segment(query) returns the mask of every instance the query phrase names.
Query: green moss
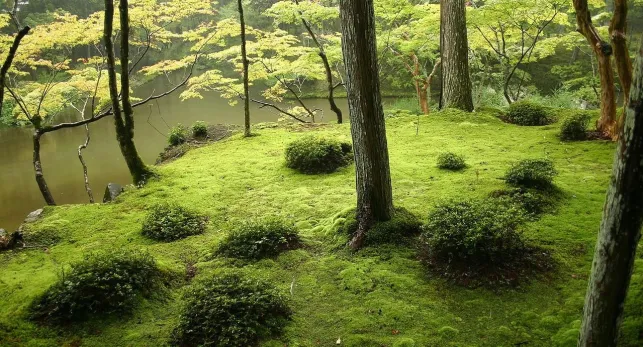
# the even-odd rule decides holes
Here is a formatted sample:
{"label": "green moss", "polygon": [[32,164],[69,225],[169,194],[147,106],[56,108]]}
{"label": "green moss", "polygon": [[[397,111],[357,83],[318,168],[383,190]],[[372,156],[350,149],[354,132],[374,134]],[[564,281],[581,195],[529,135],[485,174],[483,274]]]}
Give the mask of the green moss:
{"label": "green moss", "polygon": [[[404,208],[398,207],[395,210],[391,219],[385,222],[378,222],[372,225],[368,231],[364,243],[365,246],[370,246],[386,244],[403,244],[407,242],[409,238],[418,235],[420,231],[421,224],[417,217]],[[358,225],[355,215],[354,209],[347,214],[348,218],[344,221],[340,231],[344,234],[350,237],[357,231]]]}
{"label": "green moss", "polygon": [[[194,253],[196,275],[192,281],[200,281],[237,265],[212,256],[213,247],[221,242],[232,226],[249,219],[275,216],[296,223],[307,247],[279,255],[268,262],[244,263],[244,269],[269,282],[290,298],[294,318],[284,329],[282,337],[265,341],[264,346],[334,346],[340,336],[345,347],[362,340],[365,346],[394,345],[399,339],[413,339],[417,346],[512,346],[525,334],[529,335],[529,346],[546,347],[560,345],[575,346],[582,309],[596,236],[610,175],[614,148],[611,142],[590,141],[561,143],[556,127],[518,127],[500,122],[493,113],[447,114],[436,112],[428,119],[422,119],[416,136],[416,116],[398,116],[387,121],[394,203],[419,216],[427,216],[435,202],[448,198],[479,199],[507,186],[500,179],[511,164],[525,158],[527,153],[547,153],[559,172],[555,184],[568,198],[561,202],[554,214],[548,213],[524,225],[524,236],[551,252],[561,266],[550,278],[523,285],[517,290],[462,289],[426,274],[413,248],[405,246],[371,247],[355,254],[337,250],[337,239],[347,240],[347,235],[336,232],[356,200],[353,170],[340,170],[330,175],[312,176],[298,174],[282,165],[285,146],[301,136],[301,131],[312,131],[321,136],[340,139],[350,138],[349,124],[329,125],[312,130],[296,127],[287,129],[276,127],[256,131],[260,136],[245,139],[238,135],[188,152],[184,156],[157,168],[159,177],[140,189],[127,190],[117,204],[71,205],[52,207],[41,221],[33,224],[33,232],[55,221],[68,221],[60,230],[61,239],[51,247],[0,253],[0,341],[9,346],[35,345],[140,346],[166,345],[186,302],[182,294],[186,288],[170,287],[168,301],[143,300],[129,316],[85,326],[65,334],[24,320],[27,305],[57,281],[59,269],[82,259],[83,254],[110,247],[131,247],[148,251],[161,265],[177,272],[186,272],[186,252]],[[154,242],[139,234],[147,207],[170,199],[211,218],[206,232],[170,243]],[[637,258],[630,294],[626,303],[621,346],[640,346],[641,295],[643,263]],[[445,149],[465,155],[471,168],[461,173],[444,172],[435,167],[435,158]],[[345,290],[340,273],[347,269],[360,269],[373,284],[368,291]],[[515,331],[510,341],[497,333],[501,325]],[[460,333],[446,337],[436,332],[447,325]],[[540,317],[521,315],[530,311]]]}

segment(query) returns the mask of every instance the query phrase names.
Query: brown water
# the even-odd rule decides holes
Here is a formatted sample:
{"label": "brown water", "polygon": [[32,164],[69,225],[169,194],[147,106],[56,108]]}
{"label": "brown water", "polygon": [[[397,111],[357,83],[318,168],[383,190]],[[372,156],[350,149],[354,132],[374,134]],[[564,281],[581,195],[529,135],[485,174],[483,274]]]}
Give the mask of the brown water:
{"label": "brown water", "polygon": [[[241,104],[230,106],[227,101],[215,94],[209,94],[200,100],[180,101],[178,93],[136,109],[135,141],[140,154],[146,163],[152,164],[166,145],[166,134],[169,126],[181,123],[188,125],[198,120],[202,120],[212,124],[224,123],[229,124],[243,124],[243,109]],[[0,129],[0,227],[11,231],[16,229],[28,213],[43,206],[44,202],[35,182],[32,163],[32,129],[21,128],[19,129]],[[84,142],[85,132],[83,126],[72,129],[65,129],[44,135],[42,139],[41,153],[44,173],[57,204],[88,203],[88,198],[84,188],[82,169],[77,156],[77,147]],[[106,118],[90,125],[91,139],[90,145],[83,153],[88,165],[90,181],[96,201],[102,201],[104,190],[107,183],[113,182],[125,185],[130,183],[130,178],[116,142],[112,118]],[[271,121],[275,121],[280,117],[273,110],[252,105],[251,113],[252,123]],[[323,121],[332,121],[334,116],[325,99],[314,99],[306,101],[310,107],[322,109],[324,113]],[[149,86],[137,92],[140,97],[148,95],[154,88],[158,91],[163,90],[163,86]],[[340,106],[348,118],[347,104],[345,100],[340,100]]]}

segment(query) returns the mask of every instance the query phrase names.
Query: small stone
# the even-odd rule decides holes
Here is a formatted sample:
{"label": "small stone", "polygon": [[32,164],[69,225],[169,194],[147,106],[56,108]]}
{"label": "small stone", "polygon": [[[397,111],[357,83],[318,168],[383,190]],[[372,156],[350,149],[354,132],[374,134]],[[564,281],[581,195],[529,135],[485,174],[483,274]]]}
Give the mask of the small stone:
{"label": "small stone", "polygon": [[42,209],[38,209],[28,214],[28,215],[24,221],[24,223],[32,223],[38,220],[42,215],[42,213],[45,211]]}
{"label": "small stone", "polygon": [[122,186],[118,184],[114,183],[109,183],[106,188],[103,200],[103,203],[106,203],[114,201],[124,190]]}

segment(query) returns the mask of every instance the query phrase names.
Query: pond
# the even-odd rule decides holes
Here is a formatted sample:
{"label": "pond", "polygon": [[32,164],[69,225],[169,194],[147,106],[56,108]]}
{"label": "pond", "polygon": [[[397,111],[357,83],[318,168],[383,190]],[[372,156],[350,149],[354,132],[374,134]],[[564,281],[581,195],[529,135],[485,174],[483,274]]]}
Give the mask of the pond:
{"label": "pond", "polygon": [[[189,125],[198,120],[202,120],[212,124],[243,124],[243,109],[242,102],[230,107],[227,100],[214,93],[206,94],[203,99],[181,101],[177,93],[135,109],[135,141],[142,159],[152,165],[167,143],[166,134],[170,127],[178,123]],[[32,130],[27,128],[0,129],[0,227],[12,232],[16,229],[28,213],[44,206],[44,201],[35,183],[32,161]],[[88,203],[88,198],[84,186],[82,167],[77,156],[78,146],[86,140],[84,127],[64,129],[43,135],[41,152],[44,174],[57,204]],[[111,182],[124,185],[132,183],[115,138],[115,132],[112,118],[108,117],[90,125],[91,143],[83,153],[88,166],[91,187],[97,202],[102,201],[106,185]],[[251,104],[252,123],[275,121],[280,117],[274,110]],[[323,111],[323,121],[335,121],[326,99],[310,99],[305,102],[311,109],[318,108]],[[165,86],[147,85],[135,93],[140,97],[164,90]],[[344,113],[344,119],[348,119],[347,100],[337,100]]]}

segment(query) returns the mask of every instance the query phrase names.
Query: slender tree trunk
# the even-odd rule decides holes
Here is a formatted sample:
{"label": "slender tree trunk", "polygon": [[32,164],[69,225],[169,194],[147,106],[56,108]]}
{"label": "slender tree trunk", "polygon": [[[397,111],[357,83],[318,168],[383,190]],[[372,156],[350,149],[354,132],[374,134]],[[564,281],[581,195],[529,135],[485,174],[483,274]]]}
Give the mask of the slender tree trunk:
{"label": "slender tree trunk", "polygon": [[[318,54],[322,60],[324,66],[326,77],[328,93],[328,99],[331,110],[336,114],[337,118],[337,123],[342,125],[343,121],[343,115],[341,109],[337,105],[334,99],[334,91],[335,87],[333,79],[332,70],[323,46],[322,46],[307,20],[303,16],[303,11],[298,11],[301,17],[301,21],[312,39],[318,48],[319,51]],[[299,1],[295,0],[295,4],[299,5]]]}
{"label": "slender tree trunk", "polygon": [[6,76],[12,64],[22,39],[28,34],[30,30],[30,26],[24,26],[17,34],[10,48],[7,56],[0,69],[0,112],[1,112],[4,100],[4,92],[5,86]]}
{"label": "slender tree trunk", "polygon": [[244,12],[242,0],[238,0],[238,9],[240,21],[241,31],[241,50],[242,56],[243,74],[244,96],[244,110],[245,114],[244,129],[244,136],[248,137],[251,136],[250,117],[250,110],[249,106],[250,102],[249,91],[249,62],[247,58],[247,49],[246,30]]}
{"label": "slender tree trunk", "polygon": [[347,74],[347,85],[351,126],[356,168],[357,214],[359,225],[358,230],[350,245],[353,249],[361,247],[366,233],[374,222],[390,220],[393,210],[392,191],[384,116],[381,99],[377,57],[373,0],[340,0],[340,9],[341,27],[343,36],[342,46]]}
{"label": "slender tree trunk", "polygon": [[42,134],[37,128],[33,135],[33,163],[36,181],[38,185],[40,191],[46,203],[51,206],[56,205],[54,198],[49,189],[43,173],[41,160],[40,153],[40,141]]}
{"label": "slender tree trunk", "polygon": [[638,54],[634,84],[630,96],[630,102],[627,110],[624,128],[619,139],[614,161],[612,178],[606,201],[585,302],[584,314],[578,346],[583,347],[608,347],[617,346],[618,333],[623,314],[623,309],[629,286],[636,254],[636,249],[640,239],[643,222],[643,39]]}
{"label": "slender tree trunk", "polygon": [[[610,38],[614,51],[614,59],[623,93],[623,97],[624,113],[627,108],[632,80],[632,62],[629,53],[627,43],[627,21],[628,7],[627,0],[614,0],[615,9],[609,28]],[[624,114],[617,120],[617,132],[622,129],[624,122]]]}
{"label": "slender tree trunk", "polygon": [[[437,74],[437,71],[441,64],[441,60],[439,57],[434,64],[434,66],[426,81],[426,88],[427,98],[428,100],[427,104],[430,103],[431,93],[431,86],[433,82],[433,80]],[[430,107],[428,111],[429,113],[430,111]]]}
{"label": "slender tree trunk", "polygon": [[602,40],[593,25],[587,2],[587,0],[573,0],[574,7],[576,11],[576,15],[578,31],[586,37],[598,60],[599,73],[601,84],[601,116],[597,124],[597,129],[607,135],[612,137],[616,137],[616,103],[615,98],[614,75],[611,65],[612,48],[610,44]]}
{"label": "slender tree trunk", "polygon": [[83,168],[84,179],[84,183],[85,189],[88,195],[90,203],[94,203],[95,202],[91,188],[89,182],[88,169],[86,163],[82,154],[82,151],[88,147],[90,140],[90,133],[88,124],[85,124],[85,128],[86,134],[85,142],[78,147],[78,157],[81,164]]}
{"label": "slender tree trunk", "polygon": [[443,76],[442,82],[443,98],[443,102],[442,106],[445,108],[455,108],[470,112],[473,111],[472,84],[469,73],[468,58],[468,43],[466,23],[466,13],[465,2],[461,0],[441,0],[441,32],[444,37],[442,39],[441,56]]}

